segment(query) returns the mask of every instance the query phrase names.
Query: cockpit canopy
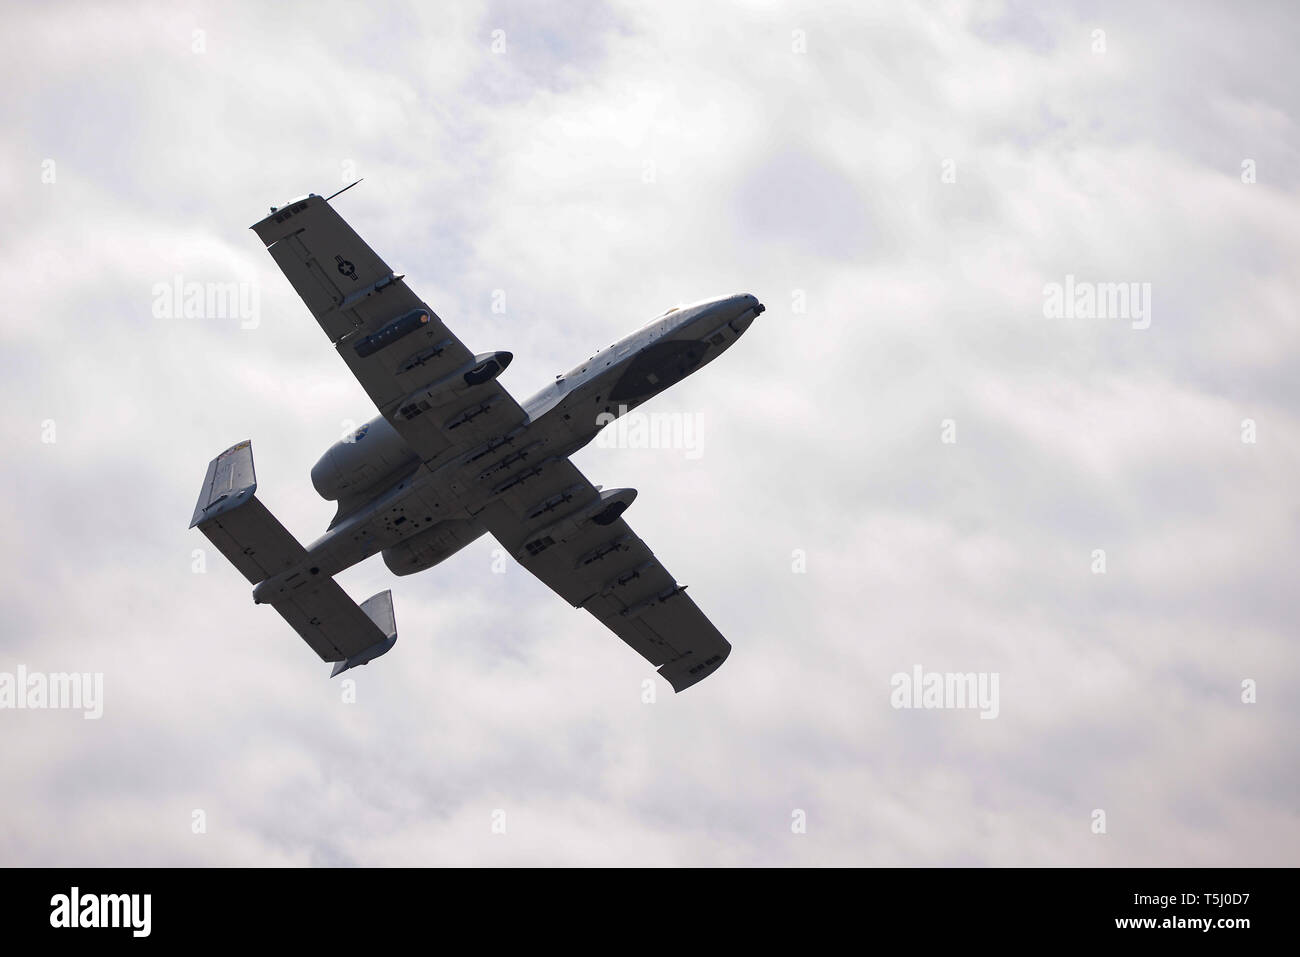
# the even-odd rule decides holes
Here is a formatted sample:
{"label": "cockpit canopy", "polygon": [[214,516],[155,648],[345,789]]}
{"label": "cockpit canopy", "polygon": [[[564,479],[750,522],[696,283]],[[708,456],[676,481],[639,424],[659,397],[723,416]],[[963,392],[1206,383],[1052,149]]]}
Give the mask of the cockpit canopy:
{"label": "cockpit canopy", "polygon": [[670,307],[644,324],[640,329],[645,329],[684,309],[687,305],[679,303]]}
{"label": "cockpit canopy", "polygon": [[696,304],[689,304],[679,303],[670,307],[663,312],[647,322],[633,333],[601,350],[584,362],[567,372],[556,376],[556,382],[562,385],[568,380],[579,376],[587,371],[593,361],[628,342],[641,339],[646,330],[685,310],[689,309]]}

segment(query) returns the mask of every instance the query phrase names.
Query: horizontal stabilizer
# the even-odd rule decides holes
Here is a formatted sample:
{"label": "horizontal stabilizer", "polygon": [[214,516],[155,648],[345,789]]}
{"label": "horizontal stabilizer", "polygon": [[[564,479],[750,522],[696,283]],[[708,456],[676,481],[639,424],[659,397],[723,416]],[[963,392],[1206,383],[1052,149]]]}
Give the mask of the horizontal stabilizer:
{"label": "horizontal stabilizer", "polygon": [[258,586],[253,592],[255,602],[271,605],[325,662],[337,662],[333,675],[365,663],[389,651],[396,642],[396,624],[390,591],[381,592],[358,606],[334,579],[307,565],[307,552],[254,495],[257,487],[250,442],[245,441],[218,455],[208,467],[192,522],[250,582]]}
{"label": "horizontal stabilizer", "polygon": [[286,594],[278,595],[270,604],[324,661],[344,664],[348,668],[363,664],[389,650],[397,638],[390,592],[383,592],[366,601],[364,608],[351,599],[337,582],[329,577],[304,575],[301,582]]}

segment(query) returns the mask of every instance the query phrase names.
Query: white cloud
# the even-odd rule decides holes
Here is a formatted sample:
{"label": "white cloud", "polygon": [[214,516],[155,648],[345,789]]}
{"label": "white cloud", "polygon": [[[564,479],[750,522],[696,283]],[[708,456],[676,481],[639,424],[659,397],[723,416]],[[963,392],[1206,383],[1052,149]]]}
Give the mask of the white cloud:
{"label": "white cloud", "polygon": [[[1173,22],[1154,4],[1077,12],[985,3],[881,11],[752,3],[719,9],[587,5],[562,25],[516,4],[431,11],[414,4],[371,19],[346,6],[212,8],[199,18],[160,4],[107,15],[90,6],[16,10],[0,46],[9,73],[1,148],[5,473],[0,518],[8,551],[0,666],[105,672],[105,715],[0,712],[0,755],[6,766],[0,860],[24,864],[642,863],[647,864],[1295,864],[1296,657],[1290,557],[1295,553],[1297,228],[1296,110],[1285,7],[1247,17],[1210,5]],[[707,416],[705,453],[587,448],[577,462],[594,481],[641,490],[629,519],[736,646],[724,670],[687,694],[641,704],[644,662],[517,567],[492,575],[489,538],[424,575],[394,580],[375,558],[340,577],[355,598],[393,586],[401,637],[394,652],[358,673],[359,703],[346,706],[317,659],[209,548],[207,575],[189,570],[202,538],[186,528],[206,462],[238,439],[253,437],[262,499],[303,541],[334,514],[312,491],[307,469],[345,426],[374,412],[247,226],[289,196],[337,190],[351,174],[367,178],[337,206],[473,348],[516,352],[503,383],[519,398],[674,302],[748,289],[770,308],[728,356],[649,406]],[[1001,716],[891,710],[888,676],[914,666],[1002,674]],[[1145,332],[1119,321],[1043,319],[1042,286],[1065,278],[1152,282],[1155,317]],[[256,282],[261,323],[153,318],[150,289],[179,273],[200,282]],[[1259,680],[1259,704],[1239,703],[1242,678]],[[1109,835],[1088,833],[1095,807],[1108,809]],[[208,810],[209,834],[190,833],[192,809]],[[790,833],[793,809],[808,811],[808,834]],[[1258,160],[1258,183],[1241,183],[1242,159]],[[1239,441],[1243,418],[1258,421],[1258,443]],[[1107,549],[1107,574],[1089,571],[1093,549]],[[507,835],[490,833],[495,808],[507,811]],[[1108,31],[1104,56],[1089,49],[1097,25]],[[957,444],[939,441],[943,419],[956,421]]]}

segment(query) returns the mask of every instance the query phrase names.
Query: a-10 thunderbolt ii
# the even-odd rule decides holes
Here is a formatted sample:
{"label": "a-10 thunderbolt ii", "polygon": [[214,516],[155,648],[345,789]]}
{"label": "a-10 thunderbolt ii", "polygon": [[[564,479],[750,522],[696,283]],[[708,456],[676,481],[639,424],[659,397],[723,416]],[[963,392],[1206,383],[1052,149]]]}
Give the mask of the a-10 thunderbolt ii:
{"label": "a-10 thunderbolt ii", "polygon": [[507,351],[473,354],[336,212],[328,200],[313,194],[276,209],[252,228],[381,413],[326,451],[310,472],[315,489],[339,508],[326,533],[305,549],[258,500],[250,441],[241,442],[216,457],[209,465],[191,525],[198,527],[253,585],[254,602],[271,605],[337,674],[387,653],[397,642],[391,592],[383,591],[358,606],[331,577],[377,552],[399,577],[431,568],[488,531],[519,563],[574,607],[585,609],[646,659],[679,693],[719,669],[732,647],[621,516],[637,495],[634,489],[599,490],[573,464],[568,456],[587,445],[612,418],[637,406],[713,360],[735,342],[765,308],[752,294],[735,295],[674,307],[561,376],[521,405],[499,384],[498,377],[513,358]]}

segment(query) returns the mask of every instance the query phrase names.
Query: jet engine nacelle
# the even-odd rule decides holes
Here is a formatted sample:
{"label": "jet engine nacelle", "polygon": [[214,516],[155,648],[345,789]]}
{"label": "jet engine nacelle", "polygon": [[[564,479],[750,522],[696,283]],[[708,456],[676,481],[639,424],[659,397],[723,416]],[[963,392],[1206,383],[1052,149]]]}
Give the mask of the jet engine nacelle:
{"label": "jet engine nacelle", "polygon": [[468,519],[452,519],[441,522],[382,552],[383,561],[392,573],[399,576],[409,575],[433,567],[484,534],[486,530],[480,524]]}
{"label": "jet engine nacelle", "polygon": [[326,500],[335,501],[371,487],[381,479],[413,466],[418,462],[418,458],[392,426],[382,417],[378,417],[365,424],[330,448],[311,469],[311,480],[316,490]]}

